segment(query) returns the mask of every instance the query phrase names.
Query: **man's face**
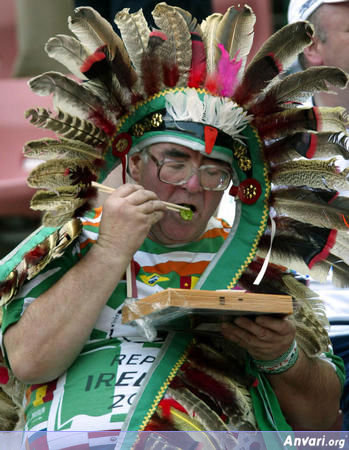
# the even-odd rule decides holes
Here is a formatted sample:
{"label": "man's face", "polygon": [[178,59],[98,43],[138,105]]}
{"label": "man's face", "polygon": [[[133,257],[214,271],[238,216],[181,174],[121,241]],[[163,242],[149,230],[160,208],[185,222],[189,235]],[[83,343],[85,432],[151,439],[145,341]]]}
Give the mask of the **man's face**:
{"label": "man's face", "polygon": [[319,44],[320,45],[319,49],[321,53],[323,61],[323,65],[330,66],[335,66],[339,67],[348,73],[349,71],[349,1],[343,3],[325,4],[320,7],[319,12],[319,21],[326,33],[326,41]]}
{"label": "man's face", "polygon": [[[156,163],[150,158],[145,162],[138,155],[133,155],[130,165],[130,172],[135,181],[142,185],[146,189],[151,190],[156,193],[161,200],[182,205],[190,206],[193,211],[193,218],[189,221],[182,219],[179,213],[167,210],[163,218],[152,227],[150,235],[152,240],[166,245],[184,243],[196,240],[203,234],[208,221],[215,211],[223,195],[223,191],[211,191],[205,190],[200,186],[198,173],[194,173],[185,184],[180,186],[168,184],[160,181],[157,174],[158,170]],[[160,162],[167,159],[190,163],[196,168],[204,164],[215,164],[229,169],[228,164],[208,157],[181,145],[169,143],[159,143],[150,146],[150,153]]]}

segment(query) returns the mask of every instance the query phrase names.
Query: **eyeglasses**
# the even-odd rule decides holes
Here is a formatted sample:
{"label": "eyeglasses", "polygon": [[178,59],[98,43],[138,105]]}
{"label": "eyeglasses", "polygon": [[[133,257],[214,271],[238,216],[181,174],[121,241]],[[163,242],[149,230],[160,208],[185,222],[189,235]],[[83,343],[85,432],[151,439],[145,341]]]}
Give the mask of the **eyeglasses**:
{"label": "eyeglasses", "polygon": [[159,180],[165,183],[175,185],[184,185],[191,178],[194,173],[198,173],[201,187],[205,190],[219,191],[224,190],[228,187],[231,180],[231,171],[227,169],[214,164],[203,165],[195,169],[190,161],[178,161],[169,159],[165,159],[162,161],[157,160],[154,155],[152,155],[148,149],[146,153],[156,165],[158,169],[157,175]]}

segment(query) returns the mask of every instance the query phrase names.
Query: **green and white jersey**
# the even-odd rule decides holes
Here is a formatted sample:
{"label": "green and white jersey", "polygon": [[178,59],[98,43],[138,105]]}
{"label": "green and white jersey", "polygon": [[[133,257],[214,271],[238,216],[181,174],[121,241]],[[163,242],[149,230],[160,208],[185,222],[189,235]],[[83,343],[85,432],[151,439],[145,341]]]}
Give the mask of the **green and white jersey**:
{"label": "green and white jersey", "polygon": [[[121,311],[126,295],[126,280],[118,284],[101,313],[80,355],[66,373],[50,383],[30,386],[27,391],[25,402],[26,426],[27,430],[88,430],[92,431],[120,429],[144,378],[150,369],[163,344],[160,338],[148,343],[137,327],[121,324]],[[134,256],[138,299],[169,287],[178,288],[193,288],[203,272],[221,246],[230,231],[220,220],[211,219],[203,236],[196,242],[171,248],[165,247],[146,239]],[[18,295],[4,310],[2,333],[12,324],[18,321],[30,303],[47,290],[63,276],[89,249],[97,239],[101,213],[100,209],[88,214],[83,220],[83,231],[76,243],[67,249],[63,256],[53,261],[38,275],[24,285]],[[74,301],[74,292],[70,300]],[[78,317],[71,319],[78,321]]]}

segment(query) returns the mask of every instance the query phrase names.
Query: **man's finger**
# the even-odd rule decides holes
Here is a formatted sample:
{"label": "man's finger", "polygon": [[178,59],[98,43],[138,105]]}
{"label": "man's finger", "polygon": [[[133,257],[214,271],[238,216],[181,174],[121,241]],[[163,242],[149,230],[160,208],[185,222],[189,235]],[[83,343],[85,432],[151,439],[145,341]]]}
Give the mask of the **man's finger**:
{"label": "man's finger", "polygon": [[293,331],[294,330],[294,326],[292,322],[286,318],[277,318],[269,316],[259,316],[258,318],[257,316],[255,323],[260,326],[266,328],[267,328],[276,333],[282,335],[286,335]]}

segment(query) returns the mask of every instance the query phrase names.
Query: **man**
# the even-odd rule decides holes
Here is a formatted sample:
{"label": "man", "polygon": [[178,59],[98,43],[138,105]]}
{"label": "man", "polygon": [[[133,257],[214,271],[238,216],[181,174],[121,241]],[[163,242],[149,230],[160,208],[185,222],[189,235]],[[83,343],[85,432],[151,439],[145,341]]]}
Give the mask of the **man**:
{"label": "man", "polygon": [[[339,67],[349,73],[349,59],[347,51],[349,43],[349,36],[347,26],[349,19],[349,1],[297,0],[291,0],[288,9],[288,22],[291,23],[302,20],[308,20],[315,26],[315,33],[312,44],[304,49],[304,51],[299,57],[302,67],[306,68],[314,66],[332,66]],[[333,88],[334,93],[328,93],[322,92],[314,94],[314,101],[316,105],[327,106],[336,106],[340,105],[344,107],[348,110],[349,106],[349,89],[340,90]]]}
{"label": "man", "polygon": [[[255,129],[268,139],[277,129],[268,130],[270,116],[256,112],[254,119],[232,97],[247,105],[246,95],[252,94],[243,84],[233,93],[234,76],[243,63],[234,60],[206,79],[206,64],[194,57],[196,45],[203,45],[202,31],[179,9],[160,3],[153,13],[163,33],[183,28],[175,38],[176,45],[161,32],[151,33],[147,49],[140,61],[131,24],[138,23],[140,32],[145,27],[139,16],[123,10],[116,19],[134,64],[113,47],[115,41],[107,39],[109,50],[104,53],[99,46],[81,68],[83,77],[92,79],[80,85],[56,74],[45,74],[31,81],[31,88],[43,94],[52,80],[58,108],[61,100],[67,106],[67,87],[74,95],[73,106],[83,118],[78,128],[67,112],[46,124],[60,128],[56,121],[62,120],[72,134],[58,141],[30,142],[25,149],[27,156],[48,147],[64,158],[52,157],[32,172],[28,181],[33,186],[50,188],[35,194],[31,205],[47,211],[44,220],[47,226],[7,262],[3,286],[4,317],[2,324],[4,351],[8,365],[17,378],[31,385],[27,393],[26,415],[28,430],[221,430],[248,430],[329,429],[336,420],[341,389],[342,363],[331,354],[321,319],[312,308],[308,292],[281,266],[264,267],[261,256],[254,258],[257,245],[267,225],[270,192],[269,167],[262,155],[262,141]],[[148,342],[137,326],[120,322],[123,304],[138,308],[135,300],[170,287],[215,290],[228,287],[272,293],[286,292],[297,297],[297,307],[292,317],[259,316],[254,321],[244,316],[222,326],[221,333],[193,340],[192,333],[160,333],[153,342]],[[91,211],[79,219],[70,219],[85,205],[91,181],[102,179],[120,162],[126,179],[126,169],[136,184],[125,183],[109,195],[101,210]],[[211,218],[231,180],[234,184],[230,192],[238,199],[235,222],[231,232],[223,222]],[[107,25],[88,8],[80,8],[69,22],[78,35],[82,21],[88,19],[99,31]],[[189,221],[174,211],[166,211],[164,202],[190,208],[193,217]],[[121,81],[110,84],[108,59],[117,53],[121,59],[114,68]],[[253,12],[246,6],[236,14],[253,22]],[[148,55],[157,45],[168,45],[166,53]],[[278,172],[271,178],[276,185],[287,185]],[[38,114],[42,117],[50,113],[31,110],[34,123]],[[206,43],[208,55],[216,50],[215,44]],[[253,284],[257,272],[264,276],[263,281]],[[128,84],[138,69],[140,75],[132,85]],[[176,23],[174,29],[167,19],[169,14]],[[177,65],[170,66],[172,51]],[[74,232],[81,220],[83,231]],[[150,70],[155,63],[164,70]],[[197,30],[191,37],[189,24]],[[143,331],[152,324],[144,321]],[[162,82],[167,87],[155,90]],[[93,138],[99,145],[89,145]]]}

